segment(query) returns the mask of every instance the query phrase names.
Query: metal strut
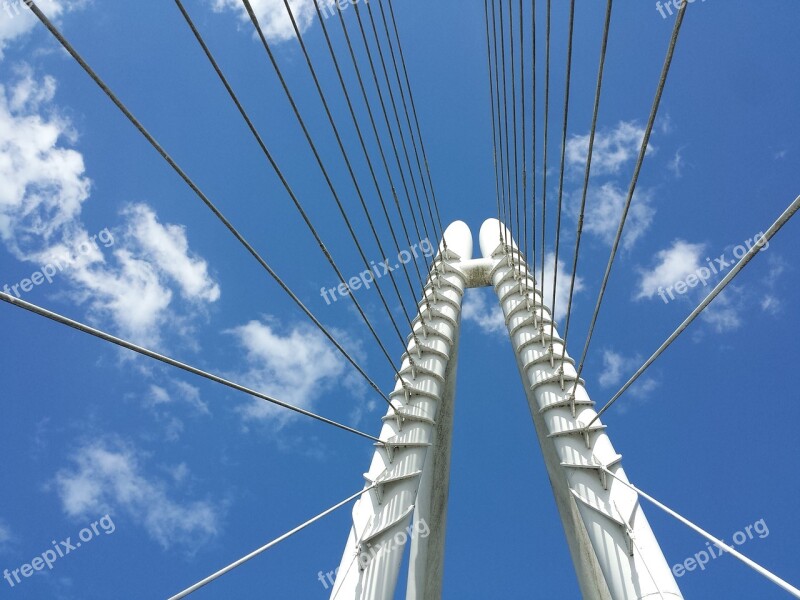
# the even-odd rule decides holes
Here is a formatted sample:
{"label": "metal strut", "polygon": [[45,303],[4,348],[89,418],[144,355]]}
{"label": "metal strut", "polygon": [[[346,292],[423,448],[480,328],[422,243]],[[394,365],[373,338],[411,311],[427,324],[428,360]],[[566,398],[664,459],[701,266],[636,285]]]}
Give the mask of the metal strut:
{"label": "metal strut", "polygon": [[531,287],[521,292],[513,272],[522,269],[522,279],[533,279],[508,232],[504,232],[505,245],[497,243],[500,221],[489,218],[479,232],[482,255],[495,261],[490,276],[504,314],[536,430],[568,541],[583,598],[587,600],[634,600],[657,597],[673,599],[683,598],[638,501],[638,495],[620,482],[627,481],[621,465],[621,456],[613,449],[603,424],[595,418],[594,405],[575,369],[574,362],[565,351],[565,343],[556,330],[550,308],[544,305],[540,289]]}
{"label": "metal strut", "polygon": [[440,598],[444,551],[444,536],[449,478],[450,437],[461,302],[469,277],[459,266],[472,255],[472,238],[467,224],[456,222],[446,229],[447,249],[441,244],[419,304],[420,314],[415,320],[399,370],[403,380],[397,377],[394,390],[389,396],[395,409],[387,412],[370,467],[364,477],[369,487],[353,507],[353,522],[330,597],[341,600],[388,600],[393,598],[406,543],[411,543],[407,598]]}

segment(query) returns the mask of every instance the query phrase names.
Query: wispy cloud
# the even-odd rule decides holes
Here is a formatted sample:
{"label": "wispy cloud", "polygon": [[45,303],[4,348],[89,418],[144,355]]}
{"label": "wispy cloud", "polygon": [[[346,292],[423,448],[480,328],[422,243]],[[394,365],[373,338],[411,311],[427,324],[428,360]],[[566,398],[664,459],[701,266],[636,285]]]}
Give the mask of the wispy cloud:
{"label": "wispy cloud", "polygon": [[151,384],[144,395],[143,402],[144,406],[164,429],[164,436],[167,441],[178,441],[184,429],[184,422],[181,417],[186,414],[210,416],[210,411],[206,402],[202,400],[199,389],[189,384],[179,380],[172,380],[163,385]]}
{"label": "wispy cloud", "polygon": [[462,319],[475,325],[486,334],[505,334],[507,330],[503,313],[495,295],[490,290],[482,289],[472,289],[465,294],[462,306]]}
{"label": "wispy cloud", "polygon": [[[600,386],[604,388],[616,388],[622,385],[643,363],[643,358],[639,355],[628,356],[610,349],[605,349],[602,356],[603,364],[602,371],[598,379]],[[657,380],[648,376],[643,376],[625,393],[629,396],[641,400],[647,398],[658,386]]]}
{"label": "wispy cloud", "polygon": [[[253,320],[230,331],[246,352],[246,369],[236,374],[236,379],[257,390],[306,409],[312,409],[315,403],[324,392],[334,386],[345,373],[344,360],[320,332],[304,324],[294,326],[283,334],[279,331],[274,320],[261,321]],[[279,407],[261,400],[254,399],[241,410],[245,419],[269,421],[281,426],[297,415]]]}
{"label": "wispy cloud", "polygon": [[739,291],[736,287],[731,285],[714,300],[701,314],[701,318],[712,327],[715,332],[720,333],[726,333],[738,329],[742,323],[743,298],[738,298],[734,299],[731,295],[738,295]]}
{"label": "wispy cloud", "polygon": [[49,243],[79,216],[83,204],[89,197],[91,182],[86,176],[83,155],[63,144],[73,144],[78,137],[69,120],[59,114],[52,103],[56,90],[56,81],[51,77],[35,78],[30,67],[22,66],[15,69],[16,78],[10,84],[0,85],[0,129],[3,133],[0,148],[0,212],[0,238],[19,259],[26,259],[41,248],[42,242]]}
{"label": "wispy cloud", "polygon": [[13,538],[10,527],[8,526],[6,522],[0,519],[0,552],[3,552],[7,550],[9,545]]}
{"label": "wispy cloud", "polygon": [[[644,136],[645,128],[633,121],[621,121],[612,129],[596,133],[592,156],[592,173],[597,176],[602,175],[617,174],[625,164],[631,162],[638,156]],[[581,135],[571,135],[567,143],[566,152],[567,163],[570,167],[584,169],[587,158],[590,134]],[[655,151],[652,145],[648,145],[648,153]]]}
{"label": "wispy cloud", "polygon": [[79,447],[71,456],[72,465],[56,473],[54,484],[64,510],[70,517],[83,519],[94,518],[99,514],[126,515],[133,522],[141,524],[149,536],[166,550],[174,546],[182,546],[188,551],[192,552],[220,533],[221,509],[208,500],[182,501],[171,497],[168,483],[147,477],[136,449],[117,440],[104,440],[89,443]]}
{"label": "wispy cloud", "polygon": [[[290,17],[282,0],[250,0],[253,10],[266,36],[269,41],[278,42],[289,40],[295,36]],[[316,13],[313,0],[290,0],[289,3],[301,34],[311,25],[316,17]],[[249,21],[249,17],[243,4],[240,0],[214,0],[213,8],[217,13],[228,10],[237,13],[243,21]],[[319,0],[320,8],[327,4],[332,4],[334,0]]]}
{"label": "wispy cloud", "polygon": [[674,174],[676,178],[681,178],[683,174],[683,170],[685,165],[685,161],[682,153],[684,148],[679,148],[675,153],[670,161],[666,167]]}
{"label": "wispy cloud", "polygon": [[169,309],[173,302],[173,285],[177,286],[183,298],[198,307],[216,301],[220,296],[219,285],[209,276],[207,262],[189,250],[185,229],[179,226],[160,223],[152,209],[142,203],[130,207],[122,213],[127,219],[113,254],[113,260],[101,260],[79,266],[67,272],[75,284],[75,299],[87,303],[94,319],[110,318],[125,335],[143,343],[156,344],[160,339],[160,329],[169,320],[180,321]]}
{"label": "wispy cloud", "polygon": [[[90,240],[81,219],[81,212],[90,195],[91,187],[82,154],[72,147],[78,139],[70,120],[62,116],[53,101],[57,86],[52,76],[36,78],[29,66],[16,68],[15,81],[0,88],[0,129],[3,133],[0,157],[0,240],[18,260],[41,264],[53,263],[55,257],[71,256],[73,249]],[[181,323],[204,305],[215,302],[220,296],[219,286],[211,277],[206,261],[190,250],[185,227],[160,222],[154,210],[146,204],[138,203],[123,209],[124,227],[117,233],[113,253],[107,258],[96,245],[64,272],[75,300],[88,306],[91,319],[110,319],[122,334],[142,343],[159,342],[161,327],[168,322]],[[170,309],[174,307],[173,288],[190,304],[179,319]]]}
{"label": "wispy cloud", "polygon": [[[34,29],[40,23],[22,0],[9,0],[1,2],[0,11],[0,60],[3,59],[5,49],[13,42],[22,38]],[[56,20],[67,12],[81,8],[87,4],[87,0],[38,0],[37,4],[51,20]]]}
{"label": "wispy cloud", "polygon": [[701,260],[706,248],[705,244],[693,244],[677,238],[670,247],[659,251],[655,254],[652,267],[639,270],[639,277],[638,290],[636,294],[636,299],[653,298],[660,289],[665,289],[686,278],[689,274],[694,273],[701,267]]}
{"label": "wispy cloud", "polygon": [[[627,190],[622,189],[615,182],[607,182],[591,190],[591,202],[587,203],[584,227],[584,231],[598,237],[607,244],[611,245],[615,238],[627,197]],[[656,210],[653,205],[653,194],[649,189],[637,188],[627,216],[621,242],[623,249],[630,250],[651,226],[655,216]]]}
{"label": "wispy cloud", "polygon": [[[568,271],[564,260],[559,259],[556,286],[555,319],[560,322],[566,315],[572,274]],[[542,276],[540,264],[536,268],[536,277],[539,287],[542,291],[544,304],[552,309],[553,295],[554,267],[555,252],[549,252],[545,254],[544,276]],[[582,277],[576,276],[574,293],[576,297],[584,288]],[[575,300],[573,297],[573,305]]]}

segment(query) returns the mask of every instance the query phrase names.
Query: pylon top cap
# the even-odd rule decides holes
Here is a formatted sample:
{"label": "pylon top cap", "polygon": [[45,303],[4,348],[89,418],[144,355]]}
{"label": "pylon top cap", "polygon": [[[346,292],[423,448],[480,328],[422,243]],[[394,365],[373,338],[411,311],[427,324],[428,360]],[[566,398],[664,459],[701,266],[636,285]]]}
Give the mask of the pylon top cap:
{"label": "pylon top cap", "polygon": [[[500,240],[502,239],[514,249],[518,248],[511,236],[507,228],[499,221],[495,218],[489,218],[482,224],[479,235],[479,242],[482,255],[485,258],[491,258],[493,254],[500,244]],[[503,237],[501,238],[501,232]]]}
{"label": "pylon top cap", "polygon": [[[469,227],[465,222],[458,220],[450,224],[446,229],[443,235],[447,242],[447,249],[458,254],[462,261],[471,260],[473,251],[473,239]],[[443,246],[440,242],[440,252],[443,252]]]}

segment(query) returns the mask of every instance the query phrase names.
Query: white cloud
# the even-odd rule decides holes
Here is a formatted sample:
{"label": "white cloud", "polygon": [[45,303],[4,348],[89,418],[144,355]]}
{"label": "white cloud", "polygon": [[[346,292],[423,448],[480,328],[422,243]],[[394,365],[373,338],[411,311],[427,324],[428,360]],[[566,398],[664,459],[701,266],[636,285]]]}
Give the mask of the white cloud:
{"label": "white cloud", "polygon": [[507,330],[502,310],[495,295],[489,290],[481,289],[472,289],[465,294],[462,306],[462,320],[476,324],[485,334],[505,334]]}
{"label": "white cloud", "polygon": [[681,178],[683,173],[683,169],[685,165],[685,161],[682,154],[682,149],[678,149],[675,153],[671,161],[668,163],[667,168],[674,174],[676,178]]}
{"label": "white cloud", "polygon": [[[296,36],[283,0],[251,0],[251,6],[267,39],[272,42],[286,41]],[[313,0],[290,0],[289,3],[301,34],[311,25],[316,17],[316,13]],[[244,22],[251,20],[241,0],[214,0],[213,9],[217,12],[228,10],[236,12]],[[320,0],[320,10],[327,0]]]}
{"label": "white cloud", "polygon": [[[91,186],[81,153],[64,145],[75,143],[77,137],[69,120],[60,116],[53,103],[57,82],[51,77],[35,78],[29,66],[16,68],[14,82],[0,89],[0,201],[0,239],[19,260],[41,264],[55,263],[53,257],[74,256],[76,248],[90,241],[81,219],[83,204],[88,200]],[[157,343],[161,325],[182,321],[168,310],[173,304],[173,285],[196,309],[219,298],[220,290],[209,274],[207,263],[190,251],[185,229],[181,226],[160,223],[154,211],[145,204],[136,204],[124,209],[125,227],[118,240],[113,240],[113,260],[107,260],[98,244],[89,243],[90,250],[63,271],[74,286],[74,299],[87,304],[92,318],[110,318],[124,335],[143,343]],[[66,266],[71,260],[61,260]]]}
{"label": "white cloud", "polygon": [[[313,407],[315,400],[338,379],[345,376],[345,362],[323,334],[305,324],[296,326],[284,335],[278,332],[271,323],[254,320],[231,331],[247,352],[247,371],[236,375],[236,379],[247,386],[286,402],[308,409]],[[281,426],[295,414],[263,400],[254,399],[241,411],[247,420],[274,420]]]}
{"label": "white cloud", "polygon": [[198,388],[182,381],[174,380],[169,383],[172,390],[171,394],[165,387],[153,384],[150,385],[146,399],[145,404],[150,407],[179,403],[187,404],[200,414],[210,414],[208,406],[201,398],[200,393]]}
{"label": "white cloud", "polygon": [[[627,197],[627,192],[618,187],[615,183],[608,182],[590,191],[590,199],[587,203],[585,218],[584,231],[597,236],[610,245],[614,241]],[[627,215],[621,243],[624,249],[629,250],[649,228],[654,218],[656,211],[653,205],[651,191],[639,187],[636,191]]]}
{"label": "white cloud", "polygon": [[69,276],[76,282],[78,290],[75,294],[77,302],[87,302],[93,319],[110,318],[121,331],[123,335],[141,343],[156,343],[160,338],[159,330],[167,319],[167,310],[172,300],[172,291],[161,282],[157,268],[149,262],[139,259],[130,250],[120,249],[114,252],[116,266],[108,266],[104,260],[102,265],[91,265],[69,271]]}
{"label": "white cloud", "polygon": [[221,517],[219,509],[208,501],[181,502],[170,497],[166,483],[147,478],[143,473],[139,458],[134,450],[118,442],[96,441],[79,448],[71,457],[73,465],[58,472],[55,478],[55,486],[64,510],[71,518],[89,519],[108,512],[113,517],[119,514],[129,517],[131,522],[141,523],[150,537],[165,549],[179,544],[192,551],[218,535]]}
{"label": "white cloud", "polygon": [[762,279],[762,283],[761,290],[763,294],[760,302],[760,306],[762,310],[774,316],[783,312],[783,302],[777,294],[777,289],[781,280],[785,273],[790,267],[781,256],[771,252],[767,259],[768,269],[767,273]]}
{"label": "white cloud", "polygon": [[6,549],[13,538],[11,531],[8,525],[2,520],[0,520],[0,552]]}
{"label": "white cloud", "polygon": [[[645,128],[632,121],[620,121],[615,128],[609,131],[600,131],[596,133],[592,156],[592,175],[605,175],[618,173],[624,164],[635,159],[639,153],[645,132]],[[569,166],[584,169],[587,158],[590,134],[581,135],[572,135],[567,142],[566,157]],[[652,145],[648,145],[648,153],[655,151]]]}
{"label": "white cloud", "polygon": [[75,296],[79,302],[87,302],[94,318],[110,318],[125,335],[143,343],[156,344],[160,339],[159,329],[168,322],[178,320],[169,309],[173,302],[172,284],[177,285],[183,298],[198,307],[205,303],[215,302],[220,296],[219,285],[209,276],[207,262],[193,254],[189,249],[185,227],[160,223],[154,211],[146,205],[138,204],[126,208],[123,212],[127,222],[113,255],[113,261],[100,260],[77,266],[66,273],[76,283],[77,289]]}
{"label": "white cloud", "polygon": [[658,251],[654,257],[654,266],[649,270],[640,270],[640,279],[636,299],[651,298],[661,289],[666,289],[685,279],[690,273],[696,273],[701,266],[701,258],[705,250],[705,244],[692,244],[677,238],[668,249]]}
{"label": "white cloud", "polygon": [[[644,363],[640,355],[627,356],[610,349],[605,349],[602,356],[603,364],[602,371],[598,379],[599,385],[604,388],[619,387]],[[650,395],[658,385],[657,381],[650,377],[644,376],[639,378],[635,384],[625,394],[637,399],[642,399]]]}
{"label": "white cloud", "polygon": [[718,333],[726,333],[737,329],[742,325],[742,320],[740,315],[742,307],[740,302],[734,302],[731,298],[730,294],[739,294],[741,290],[733,286],[729,286],[726,291],[719,295],[701,314],[702,319],[711,325],[714,330]]}
{"label": "white cloud", "polygon": [[782,309],[782,304],[779,299],[772,295],[765,295],[762,299],[760,305],[763,310],[773,315],[779,314]]}
{"label": "white cloud", "polygon": [[69,121],[58,114],[50,105],[56,91],[56,81],[48,76],[36,81],[29,66],[16,68],[16,79],[12,84],[0,85],[0,180],[3,184],[0,188],[0,238],[19,259],[26,259],[41,246],[42,240],[49,242],[66,226],[72,223],[79,216],[83,202],[88,200],[91,182],[86,176],[83,158],[79,152],[63,146],[62,142],[75,143],[76,135]]}
{"label": "white cloud", "polygon": [[[24,0],[2,0],[0,14],[0,61],[3,57],[3,53],[10,43],[24,36],[34,29],[40,23],[29,8],[25,5]],[[81,8],[86,4],[86,0],[37,0],[37,4],[44,14],[51,20],[55,20],[66,12]]]}
{"label": "white cloud", "polygon": [[[571,281],[571,273],[567,272],[564,261],[559,259],[558,264],[557,285],[556,290],[555,317],[556,321],[562,321],[566,315]],[[543,300],[545,305],[552,308],[553,296],[554,262],[555,256],[554,252],[549,252],[545,255],[544,278],[542,277],[540,263],[537,261],[536,274],[537,282],[543,294]],[[577,275],[575,280],[574,297],[583,289],[583,279]],[[575,300],[573,297],[573,309]]]}
{"label": "white cloud", "polygon": [[165,439],[172,442],[177,441],[184,430],[184,423],[176,414],[180,409],[180,405],[188,406],[193,414],[202,415],[211,415],[208,406],[202,399],[198,388],[179,380],[171,380],[169,384],[169,388],[154,384],[150,385],[144,397],[144,405],[153,416],[157,422],[163,426]]}
{"label": "white cloud", "polygon": [[599,384],[603,387],[608,387],[617,385],[621,383],[624,372],[628,372],[633,362],[629,359],[618,353],[611,350],[606,350],[603,354],[603,371],[598,380]]}
{"label": "white cloud", "polygon": [[123,214],[128,218],[129,235],[139,243],[143,255],[150,263],[158,265],[159,269],[178,284],[184,297],[191,300],[203,300],[214,303],[220,296],[220,290],[217,284],[209,277],[207,263],[190,252],[185,227],[180,225],[162,224],[158,222],[156,215],[149,206],[138,204],[127,208]]}

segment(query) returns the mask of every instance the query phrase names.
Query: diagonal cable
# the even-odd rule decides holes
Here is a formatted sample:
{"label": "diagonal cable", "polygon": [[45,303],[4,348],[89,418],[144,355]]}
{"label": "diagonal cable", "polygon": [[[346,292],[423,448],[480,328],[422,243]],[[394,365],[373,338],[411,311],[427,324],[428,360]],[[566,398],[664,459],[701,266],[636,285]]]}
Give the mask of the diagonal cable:
{"label": "diagonal cable", "polygon": [[383,27],[387,41],[387,45],[392,63],[395,77],[400,94],[404,114],[407,126],[409,131],[418,172],[422,185],[429,217],[434,234],[441,240],[443,237],[443,230],[440,229],[438,233],[436,229],[437,222],[434,216],[433,206],[431,201],[432,189],[429,195],[427,182],[424,175],[422,163],[418,146],[416,140],[414,129],[412,125],[409,110],[409,103],[406,98],[405,90],[401,81],[397,58],[383,7],[383,3],[379,1],[378,6]]}
{"label": "diagonal cable", "polygon": [[542,292],[544,292],[546,237],[546,205],[547,183],[547,166],[549,119],[550,73],[550,44],[551,22],[551,0],[547,0],[546,17],[546,48],[545,89],[544,122],[543,151],[543,171],[542,176],[543,180],[542,191],[542,224],[541,255],[540,259],[541,263]]}
{"label": "diagonal cable", "polygon": [[[284,4],[291,21],[294,30],[325,111],[346,164],[352,181],[357,192],[358,197],[379,250],[383,258],[387,255],[376,229],[350,161],[321,85],[294,15],[288,0],[284,0]],[[371,164],[351,102],[334,54],[331,49],[340,83],[343,89],[366,157],[371,169]],[[409,326],[413,330],[410,316],[405,310],[402,296],[392,271],[390,271],[389,276]],[[378,183],[373,169],[372,173],[375,186],[382,204],[385,207]],[[404,337],[398,332],[402,343]],[[365,257],[365,263],[368,269],[369,264]],[[424,321],[421,314],[420,319]],[[398,255],[400,250],[398,245]]]}
{"label": "diagonal cable", "polygon": [[[570,325],[578,262],[590,176],[591,168],[599,111],[604,71],[613,5],[613,0],[608,0],[602,41],[601,46],[600,58],[592,119],[590,131],[584,180],[581,202],[577,224],[576,241],[571,274],[571,280],[567,305],[566,320],[563,337],[566,342]],[[563,365],[566,349],[566,343],[562,347],[561,361]]]}
{"label": "diagonal cable", "polygon": [[[375,64],[371,51],[367,35],[359,11],[358,4],[354,6],[362,39],[369,64],[372,77],[377,93],[381,110],[389,137],[395,161],[400,177],[406,200],[411,216],[415,231],[420,240],[422,236],[406,178],[400,159],[400,151],[390,122],[388,110],[384,95],[380,85]],[[347,31],[341,9],[339,9],[339,17],[343,28]],[[426,269],[430,270],[431,266],[425,257]]]}
{"label": "diagonal cable", "polygon": [[[361,72],[352,44],[348,29],[342,15],[341,9],[336,5],[339,19],[347,45],[349,54],[358,80],[359,86],[379,152],[386,177],[389,183],[395,205],[408,246],[411,247],[412,243],[405,217],[400,204],[395,184],[391,173],[378,129],[368,96]],[[424,287],[424,285],[417,261],[413,261],[420,287]],[[328,31],[323,25],[324,31]]]}
{"label": "diagonal cable", "polygon": [[[560,244],[565,164],[570,95],[574,26],[575,0],[570,0],[569,24],[568,29],[568,46],[567,53],[565,94],[561,146],[559,185],[557,209],[556,231],[553,270],[553,284],[551,309],[554,315],[556,310],[558,266]],[[550,335],[551,341],[554,335],[555,319],[553,318],[550,323],[551,327]]]}
{"label": "diagonal cable", "polygon": [[[488,0],[484,0],[484,7],[486,30],[488,73],[490,93],[490,107],[492,127],[492,152],[495,175],[495,186],[497,205],[497,216],[498,222],[502,223],[501,217],[500,192],[500,175],[498,167],[497,152],[497,126],[495,112],[495,96],[493,75],[491,45],[490,41],[489,26]],[[505,228],[500,226],[500,243],[506,244],[504,232]]]}
{"label": "diagonal cable", "polygon": [[[430,237],[427,220],[425,216],[425,212],[422,207],[422,203],[411,162],[405,135],[400,118],[400,114],[389,74],[386,60],[372,11],[371,5],[367,2],[367,11],[371,26],[375,46],[378,52],[379,62],[388,93],[405,161],[412,187],[421,222],[426,235]],[[358,4],[353,4],[360,26],[362,23],[361,12]]]}
{"label": "diagonal cable", "polygon": [[158,153],[201,200],[256,260],[315,325],[382,398],[389,404],[389,399],[359,365],[268,264],[254,248],[222,213],[138,120],[72,46],[55,26],[39,8],[33,0],[27,4],[34,14],[72,57]]}
{"label": "diagonal cable", "polygon": [[181,600],[194,592],[225,575],[283,541],[356,499],[379,484],[375,483],[366,488],[359,491],[307,521],[236,561],[227,566],[183,591],[169,598],[168,600]]}
{"label": "diagonal cable", "polygon": [[760,241],[753,245],[734,267],[716,286],[655,352],[602,408],[589,423],[588,427],[610,408],[619,398],[659,357],[690,325],[711,303],[743,269],[752,259],[781,229],[794,215],[800,208],[800,198],[798,196],[763,235]]}
{"label": "diagonal cable", "polygon": [[[504,151],[504,143],[502,119],[502,109],[505,103],[504,96],[501,92],[499,71],[498,34],[497,32],[495,0],[491,0],[492,38],[494,66],[494,87],[496,91],[496,95],[495,99],[496,105],[497,127],[497,133],[499,145],[499,154],[500,192],[502,217],[501,222],[505,226],[500,228],[502,237],[506,236],[504,232],[508,231],[508,219],[505,168],[506,163]],[[510,240],[506,240],[506,244],[510,245]]]}
{"label": "diagonal cable", "polygon": [[498,0],[499,8],[499,22],[502,76],[503,102],[503,123],[505,147],[505,157],[507,196],[507,212],[509,233],[511,240],[515,239],[514,225],[513,220],[513,201],[511,171],[511,161],[509,124],[507,68],[506,55],[505,30],[505,20],[503,6],[504,0]]}
{"label": "diagonal cable", "polygon": [[608,282],[615,257],[618,250],[627,216],[630,208],[643,164],[667,79],[669,73],[682,24],[684,19],[687,3],[684,3],[678,13],[659,80],[655,96],[630,185],[627,197],[601,286],[577,372],[577,376],[573,388],[573,394],[580,378],[591,341]]}
{"label": "diagonal cable", "polygon": [[[516,48],[514,33],[513,2],[509,1],[508,11],[509,15],[509,41],[511,64],[510,62],[512,94],[511,92],[512,105],[513,144],[514,150],[514,166],[515,230],[518,236],[520,235],[520,200],[519,175],[519,155],[518,132],[517,97]],[[522,278],[522,261],[518,261],[517,273],[520,278]],[[522,241],[521,235],[518,241]]]}
{"label": "diagonal cable", "polygon": [[[249,0],[242,0],[250,19],[276,73],[289,102],[320,169],[336,204],[361,257],[368,269],[371,268],[366,256],[333,184],[329,174],[313,141],[286,82]],[[395,366],[392,358],[375,329],[354,294],[348,294],[389,364],[397,377],[405,381]],[[400,342],[404,345],[403,337],[387,303],[385,298],[381,292],[376,279],[376,289],[389,316]],[[346,280],[337,267],[337,274],[342,282],[346,284]]]}
{"label": "diagonal cable", "polygon": [[536,208],[536,154],[537,147],[536,124],[537,120],[536,69],[537,64],[536,39],[536,0],[532,0],[531,21],[532,71],[532,133],[531,137],[532,141],[531,198],[531,253],[530,258],[532,267],[534,282],[534,287],[536,283],[536,233],[537,229]]}
{"label": "diagonal cable", "polygon": [[[380,186],[360,125],[337,58],[322,14],[319,7],[319,0],[314,0],[315,9],[319,18],[330,55],[332,60],[359,140],[360,146],[365,157],[371,177],[381,205],[382,210],[398,255],[402,250]],[[409,273],[409,265],[405,264],[403,269],[413,300],[416,304],[416,294]],[[420,312],[420,320],[424,320]],[[420,280],[420,284],[424,286]]]}
{"label": "diagonal cable", "polygon": [[[522,153],[521,161],[522,167],[522,219],[523,219],[521,231],[523,247],[523,258],[520,262],[520,276],[523,276],[523,263],[527,262],[529,249],[528,238],[527,209],[527,166],[526,105],[525,98],[526,94],[524,28],[524,23],[523,0],[519,0],[519,38],[520,60],[520,71],[521,81],[520,85],[521,115],[521,127],[522,139],[521,143]],[[527,294],[528,281],[527,277],[523,277],[524,287]]]}
{"label": "diagonal cable", "polygon": [[59,323],[131,351],[228,387],[302,415],[380,443],[380,439],[350,427],[238,384],[218,376],[148,349],[89,326],[0,291],[0,300],[17,307]]}
{"label": "diagonal cable", "polygon": [[739,552],[734,548],[709,533],[656,499],[611,471],[607,467],[600,465],[600,469],[639,496],[644,498],[661,510],[696,532],[723,551],[727,552],[752,569],[796,598],[800,598],[800,590]]}
{"label": "diagonal cable", "polygon": [[[440,230],[444,231],[437,199],[435,193],[427,155],[414,99],[398,28],[394,13],[392,1],[390,0],[388,2],[390,16],[395,34],[405,80],[414,119],[420,142],[420,145],[430,187],[434,206]],[[446,249],[446,241],[443,237],[443,244]]]}

